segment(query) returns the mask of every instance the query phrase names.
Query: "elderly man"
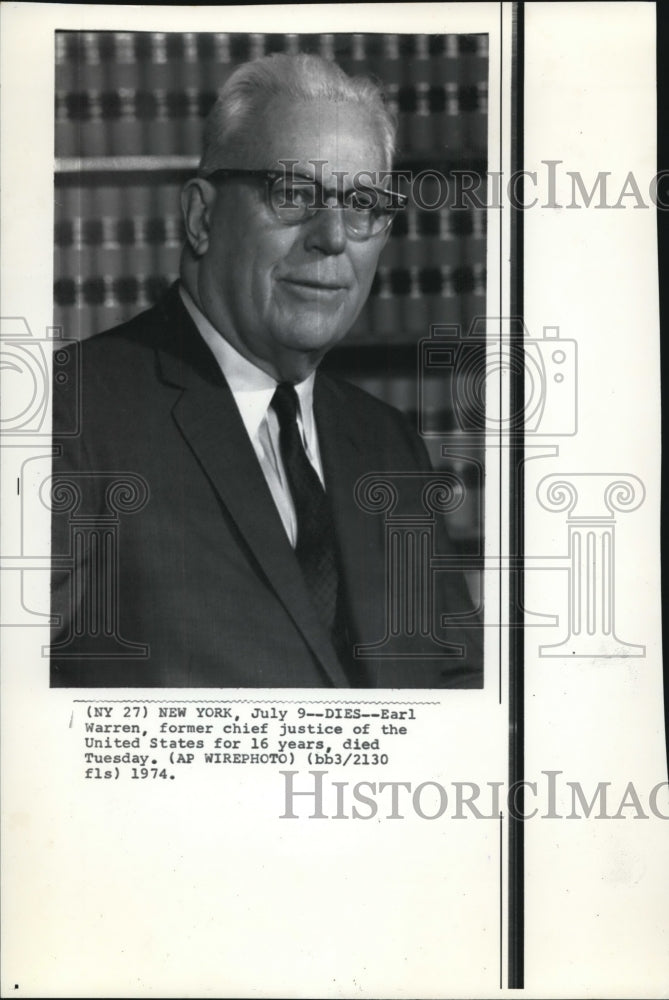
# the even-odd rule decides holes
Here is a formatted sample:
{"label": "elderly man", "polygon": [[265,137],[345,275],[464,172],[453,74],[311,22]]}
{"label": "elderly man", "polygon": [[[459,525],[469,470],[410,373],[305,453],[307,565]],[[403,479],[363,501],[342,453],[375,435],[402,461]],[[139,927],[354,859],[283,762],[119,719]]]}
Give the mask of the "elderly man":
{"label": "elderly man", "polygon": [[[342,687],[402,687],[479,686],[483,677],[479,634],[470,604],[461,572],[442,573],[429,595],[430,621],[412,634],[391,635],[388,604],[397,598],[389,582],[389,562],[383,518],[366,510],[355,490],[367,473],[399,473],[407,488],[397,502],[418,507],[430,466],[422,443],[399,413],[354,388],[316,372],[322,357],[347,334],[366,300],[397,199],[385,192],[381,178],[391,165],[395,126],[372,82],[350,78],[334,64],[307,55],[273,56],[243,65],[229,78],[206,124],[203,155],[197,177],[185,184],[182,199],[186,236],[180,280],[154,309],[82,345],[81,433],[73,439],[59,438],[59,428],[72,425],[74,400],[55,389],[53,510],[53,613],[57,620],[50,653],[53,686]],[[442,555],[452,550],[440,524],[437,535]],[[80,521],[92,512],[95,531],[86,535]],[[76,510],[58,500],[76,490]],[[462,623],[441,626],[444,612]]]}

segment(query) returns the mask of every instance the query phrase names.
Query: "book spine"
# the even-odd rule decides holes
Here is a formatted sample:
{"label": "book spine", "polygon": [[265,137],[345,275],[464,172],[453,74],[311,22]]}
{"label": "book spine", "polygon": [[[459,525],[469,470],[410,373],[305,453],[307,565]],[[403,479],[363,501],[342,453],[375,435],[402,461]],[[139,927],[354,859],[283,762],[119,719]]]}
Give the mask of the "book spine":
{"label": "book spine", "polygon": [[378,267],[372,287],[371,306],[372,327],[375,338],[386,339],[390,331],[394,330],[397,314],[397,307],[393,296],[390,277],[392,272],[388,267]]}
{"label": "book spine", "polygon": [[71,113],[71,94],[78,92],[78,75],[76,49],[76,36],[69,32],[57,31],[55,37],[55,157],[74,157],[78,155],[78,141],[80,125]]}
{"label": "book spine", "polygon": [[113,35],[115,54],[115,92],[117,103],[117,112],[109,121],[109,132],[108,151],[111,156],[139,155],[142,147],[141,125],[136,116],[136,95],[140,88],[140,68],[136,58],[134,39],[133,34],[128,32],[118,32]]}
{"label": "book spine", "polygon": [[102,116],[102,95],[104,91],[104,72],[100,56],[98,34],[94,32],[85,32],[83,36],[83,65],[80,79],[81,93],[87,95],[88,103],[88,117],[82,128],[81,137],[81,156],[104,156],[106,152],[106,125]]}
{"label": "book spine", "polygon": [[183,244],[183,229],[180,206],[180,196],[181,186],[176,183],[165,183],[154,187],[151,192],[150,215],[146,230],[146,239],[151,249],[149,271],[147,278],[147,295],[152,305],[169,284],[178,277],[181,251]]}
{"label": "book spine", "polygon": [[199,156],[201,151],[202,127],[202,120],[199,113],[199,98],[201,78],[196,34],[191,32],[183,34],[183,58],[180,65],[180,73],[172,96],[174,117],[178,124],[178,136],[179,152],[185,155]]}
{"label": "book spine", "polygon": [[54,207],[54,324],[62,327],[65,338],[76,337],[76,324],[74,318],[77,302],[76,265],[75,228],[79,210],[80,191],[72,185],[58,185],[55,190]]}
{"label": "book spine", "polygon": [[91,214],[86,224],[94,235],[96,244],[96,277],[103,279],[104,297],[98,308],[97,321],[98,329],[106,329],[127,318],[117,311],[116,286],[122,280],[121,255],[117,221],[122,211],[122,194],[118,185],[112,180],[105,178],[104,182],[96,186],[92,193],[90,208]]}
{"label": "book spine", "polygon": [[99,272],[98,258],[99,250],[102,240],[102,223],[96,218],[94,189],[85,185],[76,191],[73,218],[73,234],[72,255],[70,264],[75,285],[75,300],[72,316],[77,337],[84,339],[100,331],[100,309],[104,303],[106,291],[103,279]]}
{"label": "book spine", "polygon": [[[153,96],[153,113],[147,121],[146,134],[146,153],[157,156],[175,154],[178,150],[177,134],[178,126],[173,116],[169,114],[168,99],[169,88],[174,82],[174,65],[181,62],[181,52],[176,41],[172,42],[168,51],[168,36],[162,32],[155,32],[150,35],[149,53],[145,65],[145,90]],[[181,39],[177,34],[174,39]]]}
{"label": "book spine", "polygon": [[334,34],[328,33],[322,33],[319,38],[319,53],[323,59],[330,61],[335,61],[335,38]]}
{"label": "book spine", "polygon": [[413,265],[405,271],[408,280],[406,294],[404,301],[404,330],[411,339],[416,340],[429,335],[430,310],[429,294],[425,290],[421,277],[422,272],[420,267]]}
{"label": "book spine", "polygon": [[483,158],[486,154],[488,146],[487,138],[488,124],[488,86],[489,66],[488,35],[476,35],[475,69],[473,82],[476,111],[472,114],[470,124],[469,145],[473,152]]}

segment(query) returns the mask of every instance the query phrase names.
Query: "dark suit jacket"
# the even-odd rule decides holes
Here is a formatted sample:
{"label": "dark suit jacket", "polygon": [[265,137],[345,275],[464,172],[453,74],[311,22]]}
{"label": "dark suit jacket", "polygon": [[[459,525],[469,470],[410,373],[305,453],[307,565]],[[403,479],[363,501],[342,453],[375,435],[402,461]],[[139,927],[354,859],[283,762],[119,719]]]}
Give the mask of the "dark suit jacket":
{"label": "dark suit jacket", "polygon": [[[232,395],[212,355],[192,323],[174,286],[158,306],[82,344],[80,386],[54,387],[53,571],[52,612],[59,620],[52,635],[51,682],[53,686],[290,687],[347,686],[351,684],[317,616]],[[314,405],[327,491],[331,498],[352,643],[368,647],[379,642],[373,656],[361,657],[353,683],[371,687],[479,686],[483,682],[480,628],[440,627],[440,612],[472,614],[462,572],[441,573],[428,600],[432,613],[431,635],[388,635],[389,592],[386,515],[363,510],[355,495],[356,482],[369,473],[402,473],[400,505],[419,507],[429,463],[423,444],[398,412],[352,386],[319,373],[315,384]],[[75,420],[79,404],[81,433],[74,437],[60,436]],[[452,550],[440,522],[436,533],[441,554]]]}

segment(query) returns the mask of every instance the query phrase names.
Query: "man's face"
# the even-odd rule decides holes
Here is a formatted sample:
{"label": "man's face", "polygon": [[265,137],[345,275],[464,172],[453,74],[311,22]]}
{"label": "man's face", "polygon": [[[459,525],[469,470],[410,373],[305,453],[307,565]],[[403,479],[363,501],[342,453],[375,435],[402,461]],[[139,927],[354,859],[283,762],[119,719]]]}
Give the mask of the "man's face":
{"label": "man's face", "polygon": [[[199,262],[197,290],[200,306],[216,328],[245,356],[278,379],[300,380],[316,367],[322,356],[348,332],[366,299],[387,233],[359,242],[348,236],[340,210],[324,209],[302,223],[288,226],[277,219],[267,202],[264,179],[230,178],[204,185],[210,199],[207,236]],[[294,103],[282,98],[271,103],[245,149],[224,166],[254,169],[281,169],[281,160],[299,161],[294,172],[315,176],[312,160],[325,161],[321,177],[326,194],[337,189],[334,172],[346,171],[344,189],[350,188],[357,171],[381,171],[385,165],[371,114],[359,106],[324,102]]]}

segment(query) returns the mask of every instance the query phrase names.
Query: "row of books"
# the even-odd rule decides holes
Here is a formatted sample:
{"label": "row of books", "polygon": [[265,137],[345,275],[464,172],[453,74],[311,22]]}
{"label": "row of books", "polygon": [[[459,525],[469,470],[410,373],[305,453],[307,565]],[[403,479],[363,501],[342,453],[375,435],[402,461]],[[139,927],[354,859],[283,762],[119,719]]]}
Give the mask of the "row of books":
{"label": "row of books", "polygon": [[227,77],[239,63],[272,52],[316,52],[356,74],[371,75],[381,81],[400,122],[400,149],[406,152],[437,150],[463,162],[485,154],[488,68],[488,39],[486,35],[424,34],[260,34],[131,32],[57,32],[56,37],[56,155],[62,158],[113,155],[195,155],[199,148],[202,123]]}
{"label": "row of books", "polygon": [[[55,91],[55,155],[62,158],[131,155],[199,155],[204,119],[216,100],[216,92],[197,88],[141,90],[123,87],[106,90],[82,89]],[[398,151],[405,156],[433,151],[452,161],[464,163],[484,157],[487,140],[487,86],[484,82],[468,85],[450,82],[436,85],[426,83],[388,88],[388,103],[398,117]]]}
{"label": "row of books", "polygon": [[65,32],[56,32],[56,67],[58,84],[70,89],[85,80],[85,88],[102,89],[111,82],[119,86],[137,87],[149,81],[153,87],[196,86],[205,82],[218,90],[235,65],[275,52],[309,52],[337,62],[349,73],[373,75],[386,84],[433,82],[479,83],[487,80],[488,36],[484,34],[457,34],[323,33],[317,34],[267,33]]}

